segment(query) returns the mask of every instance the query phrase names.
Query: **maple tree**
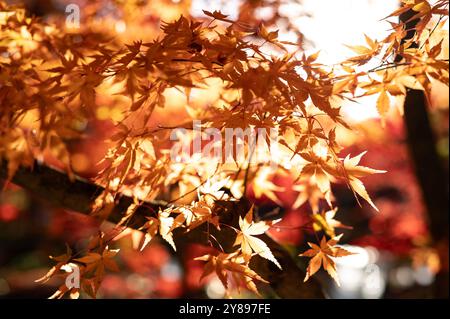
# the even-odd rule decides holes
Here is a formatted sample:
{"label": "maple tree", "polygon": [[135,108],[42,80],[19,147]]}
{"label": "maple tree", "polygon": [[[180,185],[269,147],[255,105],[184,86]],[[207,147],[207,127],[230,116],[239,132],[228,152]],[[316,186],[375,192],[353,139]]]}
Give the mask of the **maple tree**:
{"label": "maple tree", "polygon": [[[256,198],[265,198],[279,204],[277,193],[284,190],[272,180],[278,176],[291,176],[295,181],[292,189],[298,192],[294,207],[310,204],[313,231],[317,234],[317,243],[307,243],[311,248],[299,256],[310,258],[305,277],[290,280],[306,281],[322,267],[338,283],[335,259],[352,254],[338,245],[337,228],[349,228],[335,219],[333,184],[345,184],[357,199],[364,199],[374,210],[378,210],[362,182],[365,176],[386,172],[359,165],[365,153],[343,156],[337,129],[353,129],[340,113],[343,101],[376,95],[378,111],[383,118],[394,105],[393,100],[405,98],[410,90],[421,90],[429,100],[433,83],[438,82],[448,85],[448,53],[444,41],[449,1],[403,0],[401,7],[386,18],[392,28],[389,35],[383,39],[373,39],[367,36],[365,45],[350,46],[356,55],[332,67],[318,63],[319,52],[309,55],[304,53],[301,44],[279,40],[277,30],[242,16],[235,20],[217,11],[204,11],[205,19],[195,19],[184,16],[161,24],[161,32],[154,39],[126,41],[111,35],[109,31],[86,23],[78,31],[68,30],[63,21],[44,22],[28,15],[24,9],[0,3],[0,159],[7,179],[13,181],[39,161],[60,166],[73,183],[82,183],[74,170],[75,162],[71,154],[71,141],[83,138],[83,126],[97,116],[110,118],[114,125],[107,137],[108,149],[101,161],[101,168],[89,182],[98,187],[95,201],[87,208],[81,203],[65,203],[66,208],[88,213],[101,221],[113,220],[117,224],[112,231],[101,231],[90,239],[84,250],[73,253],[69,246],[65,255],[52,258],[58,263],[40,281],[45,281],[54,276],[68,276],[67,266],[76,265],[81,269],[81,291],[95,298],[106,270],[116,271],[114,241],[130,229],[141,230],[136,237],[141,251],[158,235],[176,251],[180,240],[194,241],[213,248],[214,252],[195,259],[205,262],[203,278],[215,272],[226,289],[242,286],[258,294],[257,283],[271,283],[253,264],[259,257],[283,271],[292,267],[279,252],[273,251],[274,241],[265,233],[279,221],[266,219],[246,197],[251,190]],[[202,129],[213,129],[226,140],[226,129],[277,130],[276,148],[255,147],[249,139],[235,137],[243,146],[243,158],[232,152],[232,161],[204,152],[190,155],[190,147],[198,138],[194,120],[199,122]],[[184,111],[173,117],[161,120],[171,94],[183,95]],[[79,289],[70,290],[64,285],[51,297],[79,297]],[[129,2],[121,7],[126,18],[133,19],[137,3]],[[203,91],[212,96],[203,105],[194,100]],[[86,8],[86,15],[93,14],[102,6],[100,1]],[[403,13],[413,11],[413,16],[406,22],[398,19]],[[175,157],[170,150],[190,146]],[[412,37],[406,25],[415,19]],[[181,129],[184,133],[171,140],[172,132]]]}

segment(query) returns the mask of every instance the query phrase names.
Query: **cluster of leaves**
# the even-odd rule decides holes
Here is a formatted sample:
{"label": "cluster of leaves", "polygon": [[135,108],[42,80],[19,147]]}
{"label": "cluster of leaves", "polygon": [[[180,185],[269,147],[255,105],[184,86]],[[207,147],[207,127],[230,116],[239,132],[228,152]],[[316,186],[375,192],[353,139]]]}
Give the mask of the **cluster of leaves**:
{"label": "cluster of leaves", "polygon": [[[381,116],[385,116],[393,104],[391,100],[395,97],[404,97],[408,89],[423,90],[430,99],[432,83],[437,81],[448,84],[448,54],[445,49],[446,40],[448,40],[448,34],[445,30],[448,13],[448,1],[437,1],[432,5],[430,1],[410,0],[412,1],[403,1],[403,6],[384,19],[409,14],[406,19],[400,19],[400,22],[390,22],[393,31],[384,39],[378,41],[366,36],[366,45],[349,47],[358,55],[345,61],[340,65],[346,73],[336,83],[334,93],[337,94],[350,92],[354,97],[377,95],[377,107]],[[362,71],[357,71],[357,67],[372,65],[379,65]],[[439,16],[438,20],[431,20],[435,16]],[[412,37],[406,36],[412,32]]]}
{"label": "cluster of leaves", "polygon": [[[215,272],[228,289],[231,279],[257,293],[255,281],[266,282],[249,267],[251,258],[257,254],[282,268],[264,241],[258,238],[276,222],[259,221],[251,209],[235,224],[224,224],[218,202],[237,202],[246,194],[247,186],[252,187],[257,197],[265,196],[276,202],[276,192],[282,189],[271,181],[274,176],[289,174],[296,179],[295,189],[299,191],[296,207],[309,202],[316,234],[323,234],[319,245],[309,243],[311,248],[301,256],[312,257],[305,281],[322,267],[337,281],[334,259],[350,254],[337,245],[340,237],[334,229],[343,226],[333,218],[337,208],[333,204],[332,183],[346,183],[350,189],[376,209],[361,180],[364,176],[384,172],[359,165],[362,155],[342,157],[335,129],[340,126],[351,129],[340,113],[342,101],[378,94],[378,110],[383,117],[389,110],[392,96],[404,96],[408,88],[421,89],[429,95],[433,80],[448,84],[448,62],[443,55],[443,41],[433,35],[442,30],[448,13],[448,1],[440,0],[431,5],[429,1],[404,0],[401,8],[387,18],[395,17],[411,9],[416,13],[411,19],[418,19],[413,40],[403,41],[407,31],[404,22],[391,22],[392,34],[380,41],[366,37],[367,45],[351,47],[358,55],[331,67],[317,63],[319,54],[305,55],[294,44],[278,40],[278,33],[263,26],[252,26],[231,20],[220,12],[204,12],[208,21],[197,21],[183,17],[162,25],[162,34],[150,43],[139,41],[123,46],[105,33],[92,32],[87,26],[76,33],[59,31],[65,26],[48,25],[34,18],[28,18],[23,10],[0,3],[0,158],[7,159],[10,178],[21,165],[31,166],[35,158],[51,155],[62,162],[68,173],[72,174],[68,142],[83,135],[80,127],[102,107],[99,102],[107,96],[118,96],[112,103],[121,110],[121,116],[115,120],[116,129],[110,138],[111,146],[103,161],[104,166],[94,181],[105,188],[92,209],[92,214],[106,219],[122,193],[133,197],[135,201],[124,214],[119,226],[126,226],[138,208],[154,200],[168,197],[171,204],[156,211],[149,208],[146,223],[138,226],[146,233],[142,248],[159,235],[175,249],[174,232],[180,230],[185,234],[204,226],[213,227],[219,232],[232,228],[235,238],[232,251],[222,250],[222,243],[208,231],[207,243],[217,248],[217,253],[198,258],[206,262],[205,275]],[[169,134],[173,128],[193,129],[191,120],[200,120],[203,128],[215,128],[225,135],[225,128],[278,130],[277,150],[257,150],[266,155],[250,162],[236,157],[230,162],[200,156],[197,161],[174,161],[170,153]],[[94,297],[106,269],[114,269],[115,265],[111,258],[116,252],[107,247],[114,236],[101,233],[91,241],[82,257],[73,256],[70,250],[63,256],[55,258],[58,263],[43,279],[59,274],[64,266],[71,263],[81,266],[82,289]],[[166,95],[177,91],[185,94],[187,115],[176,127],[152,126],[156,110],[167,108]],[[193,92],[207,90],[213,83],[220,88],[217,98],[203,107],[192,107],[191,102]],[[195,136],[193,132],[179,137],[178,144],[191,143]],[[253,146],[243,140],[244,152],[251,157]],[[62,297],[67,290],[62,286],[54,296]],[[382,61],[379,67],[367,69],[375,61]]]}
{"label": "cluster of leaves", "polygon": [[54,276],[59,276],[65,278],[70,274],[77,271],[80,279],[79,283],[74,282],[73,286],[67,285],[67,282],[61,285],[57,291],[49,299],[57,298],[61,298],[68,292],[71,298],[75,299],[79,297],[79,292],[81,289],[94,299],[105,275],[105,270],[118,271],[118,267],[113,258],[119,250],[110,249],[107,244],[111,239],[108,240],[102,232],[90,240],[87,248],[89,252],[85,255],[79,258],[73,253],[71,248],[67,245],[66,253],[62,255],[50,258],[58,263],[50,269],[48,273],[35,281],[45,283]]}

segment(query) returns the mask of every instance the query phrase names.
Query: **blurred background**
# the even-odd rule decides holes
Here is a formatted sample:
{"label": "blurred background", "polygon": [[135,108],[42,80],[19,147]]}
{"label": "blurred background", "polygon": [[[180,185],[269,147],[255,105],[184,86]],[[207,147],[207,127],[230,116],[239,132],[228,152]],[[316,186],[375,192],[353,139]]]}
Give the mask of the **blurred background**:
{"label": "blurred background", "polygon": [[[448,273],[448,244],[433,245],[433,234],[429,227],[429,217],[409,153],[404,122],[398,109],[393,108],[384,126],[378,117],[374,99],[367,98],[357,103],[349,103],[343,107],[345,116],[357,129],[353,132],[342,130],[338,135],[346,148],[343,154],[356,154],[367,150],[363,165],[386,170],[386,174],[370,176],[363,181],[381,213],[376,213],[365,205],[361,207],[345,185],[334,188],[338,210],[336,218],[354,229],[345,231],[343,239],[348,249],[358,254],[338,260],[338,270],[341,281],[340,288],[325,276],[317,275],[331,298],[436,298],[436,285],[444,285],[448,291],[448,282],[441,282],[439,273]],[[272,28],[279,29],[281,39],[298,43],[306,53],[321,50],[320,62],[330,65],[340,62],[353,54],[344,44],[357,44],[364,41],[364,34],[380,39],[387,34],[390,25],[379,20],[400,6],[397,0],[265,0],[190,0],[122,1],[31,0],[7,2],[24,4],[30,13],[50,22],[64,17],[67,4],[77,4],[82,8],[81,25],[85,19],[90,19],[90,28],[108,29],[120,43],[129,43],[138,39],[148,41],[158,36],[161,21],[171,21],[183,14],[204,19],[203,10],[220,10],[233,19],[256,25],[263,22]],[[44,285],[33,282],[46,272],[51,265],[48,255],[65,251],[65,241],[74,247],[83,246],[87,237],[97,231],[98,225],[89,217],[48,206],[40,199],[13,185],[8,185],[0,196],[0,298],[47,298],[58,288],[58,282],[51,281]],[[134,234],[130,231],[115,242],[121,250],[118,260],[121,272],[106,275],[98,298],[180,298],[184,297],[221,298],[225,292],[219,280],[213,276],[200,281],[203,266],[192,259],[205,253],[205,247],[193,245],[180,254],[175,254],[165,242],[155,240],[141,253],[134,249]],[[114,99],[106,98],[96,112],[96,118],[79,125],[86,138],[72,142],[71,149],[75,173],[85,177],[93,177],[99,168],[96,164],[104,155],[108,147],[104,139],[106,133],[114,127],[111,119],[120,118],[120,110],[116,109]],[[277,194],[283,205],[283,221],[270,232],[272,236],[294,253],[306,250],[306,242],[314,236],[302,227],[308,217],[305,205],[296,210],[292,208],[297,196],[293,190]],[[436,150],[448,175],[449,142],[448,137],[448,91],[444,85],[436,82],[429,113],[436,140]],[[184,100],[178,92],[166,97],[171,106],[159,116],[169,118],[176,114]],[[286,178],[277,180],[276,185],[289,186],[292,181]],[[264,297],[275,297],[270,290],[261,288]],[[255,297],[243,294],[235,297]]]}

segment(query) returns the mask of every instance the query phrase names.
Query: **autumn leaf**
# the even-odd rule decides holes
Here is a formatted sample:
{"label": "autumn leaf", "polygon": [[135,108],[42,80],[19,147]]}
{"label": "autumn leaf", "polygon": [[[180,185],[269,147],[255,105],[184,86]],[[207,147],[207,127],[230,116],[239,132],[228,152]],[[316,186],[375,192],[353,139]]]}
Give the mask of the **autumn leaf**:
{"label": "autumn leaf", "polygon": [[233,23],[233,21],[226,18],[229,16],[223,14],[219,11],[215,11],[211,13],[211,12],[204,10],[203,9],[203,13],[208,16],[217,20],[223,21],[226,22]]}
{"label": "autumn leaf", "polygon": [[308,202],[312,209],[313,213],[318,213],[319,209],[319,204],[320,200],[324,197],[324,195],[317,185],[309,179],[299,184],[294,185],[292,189],[295,191],[299,192],[297,197],[293,205],[293,209],[297,209],[304,204]]}
{"label": "autumn leaf", "polygon": [[280,265],[274,256],[265,242],[255,236],[264,234],[271,226],[279,221],[279,220],[267,222],[266,221],[254,222],[253,219],[253,213],[254,205],[253,205],[243,220],[240,216],[239,221],[240,231],[237,236],[234,245],[240,245],[242,252],[245,256],[250,256],[254,253],[262,257],[271,261],[275,264],[281,269]]}
{"label": "autumn leaf", "polygon": [[104,276],[105,268],[114,271],[119,271],[118,267],[113,259],[119,251],[119,249],[112,250],[106,247],[102,253],[90,252],[86,255],[82,257],[74,259],[74,261],[85,264],[86,266],[86,272],[91,272],[89,271],[95,272],[96,276],[100,277],[100,278]]}
{"label": "autumn leaf", "polygon": [[170,231],[172,231],[176,228],[183,226],[187,227],[187,231],[191,231],[205,223],[209,223],[215,226],[220,231],[219,216],[213,214],[212,210],[215,200],[215,196],[213,201],[209,201],[207,195],[201,195],[198,201],[192,203],[191,205],[174,208],[172,212],[177,215],[174,220]]}
{"label": "autumn leaf", "polygon": [[364,199],[377,211],[379,210],[372,201],[363,184],[359,178],[364,177],[368,175],[375,174],[385,173],[386,171],[381,170],[377,170],[362,166],[358,165],[362,157],[367,152],[364,152],[352,158],[348,154],[344,161],[344,169],[345,169],[350,187],[359,195]]}
{"label": "autumn leaf", "polygon": [[260,198],[264,195],[275,202],[280,204],[280,202],[275,193],[276,192],[283,191],[283,188],[276,185],[269,180],[271,172],[269,168],[264,168],[259,171],[258,172],[256,177],[253,183],[253,188],[252,188],[256,198]]}
{"label": "autumn leaf", "polygon": [[340,247],[337,247],[336,245],[342,236],[342,234],[327,241],[324,235],[321,239],[320,246],[312,243],[307,244],[312,248],[299,255],[305,257],[311,257],[307,268],[307,272],[304,281],[305,282],[318,271],[321,267],[334,279],[338,286],[340,285],[335,262],[333,258],[348,256],[354,254]]}
{"label": "autumn leaf", "polygon": [[344,228],[351,229],[351,227],[345,225],[338,221],[334,219],[334,217],[337,211],[337,208],[328,211],[324,211],[319,214],[317,213],[312,215],[313,223],[313,227],[314,231],[319,232],[317,231],[323,230],[326,234],[332,238],[336,237],[335,230],[337,228]]}
{"label": "autumn leaf", "polygon": [[376,41],[365,35],[366,42],[368,46],[356,45],[358,46],[351,46],[347,45],[351,50],[358,54],[358,56],[352,57],[346,60],[344,63],[348,63],[356,65],[361,65],[365,64],[377,55],[378,55],[382,47],[381,44]]}
{"label": "autumn leaf", "polygon": [[151,217],[147,217],[147,222],[139,229],[147,231],[145,233],[144,240],[140,249],[142,251],[158,233],[159,231],[159,221],[157,218]]}
{"label": "autumn leaf", "polygon": [[160,210],[158,214],[158,218],[151,217],[147,217],[147,222],[140,228],[146,231],[143,243],[141,247],[141,251],[145,248],[154,237],[158,234],[166,241],[170,244],[176,252],[176,247],[173,239],[172,228],[174,222],[174,218],[170,216],[171,214],[171,208],[165,210]]}
{"label": "autumn leaf", "polygon": [[385,116],[389,110],[390,108],[390,99],[386,91],[382,90],[378,98],[377,103],[377,107],[378,111],[381,116]]}
{"label": "autumn leaf", "polygon": [[220,253],[213,255],[210,254],[195,258],[194,260],[206,262],[203,273],[200,280],[215,272],[225,288],[229,288],[229,275],[230,273],[237,283],[241,283],[259,296],[259,293],[256,287],[255,280],[265,283],[269,283],[261,277],[255,272],[249,268],[245,258],[235,252],[230,254]]}
{"label": "autumn leaf", "polygon": [[46,282],[54,275],[65,265],[71,260],[72,256],[72,251],[68,244],[66,244],[66,253],[55,257],[50,256],[51,259],[57,261],[58,263],[54,266],[42,277],[34,281],[37,282],[44,283]]}

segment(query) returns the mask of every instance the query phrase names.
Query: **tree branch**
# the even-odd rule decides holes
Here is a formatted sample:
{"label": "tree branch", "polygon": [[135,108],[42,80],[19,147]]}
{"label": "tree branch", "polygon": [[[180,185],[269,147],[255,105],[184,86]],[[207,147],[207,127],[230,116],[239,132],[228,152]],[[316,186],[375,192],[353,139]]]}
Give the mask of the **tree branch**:
{"label": "tree branch", "polygon": [[[12,183],[22,187],[38,197],[43,199],[55,206],[85,214],[90,214],[94,199],[105,189],[77,176],[73,182],[64,172],[36,163],[33,168],[20,167],[12,179]],[[268,245],[283,268],[282,272],[269,261],[257,256],[252,258],[251,268],[271,283],[269,284],[280,298],[325,298],[320,284],[313,277],[306,283],[302,282],[306,272],[300,268],[287,250],[267,235],[260,236]],[[204,227],[200,227],[187,233],[179,229],[174,230],[174,241],[182,247],[188,242],[205,244],[208,239]],[[128,226],[136,229],[143,225],[150,210],[157,211],[161,208],[165,208],[167,204],[163,202],[147,202],[138,208],[129,221]],[[236,222],[238,216],[244,214],[249,204],[248,202],[219,202],[224,212],[221,216],[221,220],[228,222]],[[133,204],[133,198],[121,195],[107,220],[117,224],[122,219],[129,205]],[[229,232],[225,229],[214,233],[225,247],[230,247],[236,235],[233,231]],[[3,160],[0,167],[0,178],[6,179],[7,175],[7,162]],[[231,210],[234,214],[226,214]]]}

